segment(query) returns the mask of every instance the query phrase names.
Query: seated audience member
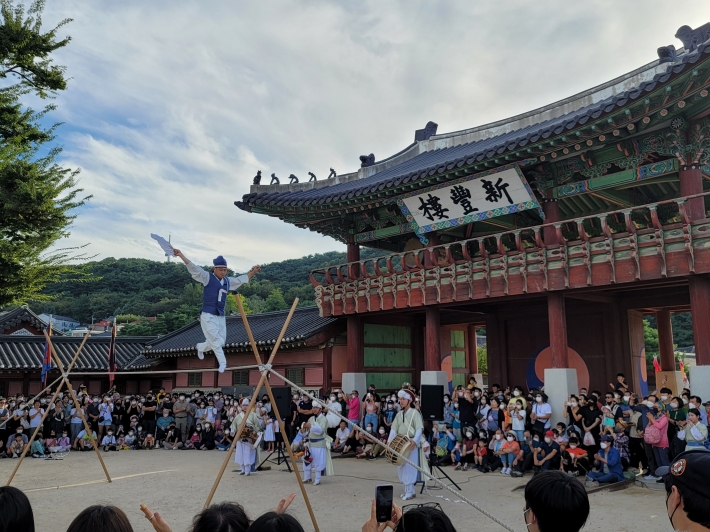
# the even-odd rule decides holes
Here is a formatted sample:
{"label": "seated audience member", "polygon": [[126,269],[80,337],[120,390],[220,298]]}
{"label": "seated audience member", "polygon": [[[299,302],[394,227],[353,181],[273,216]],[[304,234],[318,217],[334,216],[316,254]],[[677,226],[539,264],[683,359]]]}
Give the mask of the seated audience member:
{"label": "seated audience member", "polygon": [[233,441],[232,432],[231,428],[225,428],[222,435],[221,441],[217,442],[216,440],[215,443],[216,447],[221,451],[226,451],[230,448]]}
{"label": "seated audience member", "polygon": [[161,445],[166,436],[168,430],[171,423],[174,424],[175,420],[172,416],[170,410],[164,408],[162,414],[158,419],[156,424],[157,428],[156,433],[156,439],[159,445],[160,443]]}
{"label": "seated audience member", "polygon": [[111,430],[110,426],[106,434],[103,438],[101,444],[102,447],[105,452],[112,451],[118,451],[118,446],[117,441],[112,429]]}
{"label": "seated audience member", "polygon": [[386,449],[385,445],[387,444],[388,434],[384,426],[379,426],[378,431],[376,437],[379,443],[375,443],[367,454],[366,459],[373,460],[385,453]]}
{"label": "seated audience member", "polygon": [[96,438],[96,432],[92,430],[91,436],[88,434],[84,428],[78,434],[75,440],[73,445],[73,449],[83,451],[89,451],[93,449],[92,442],[92,438],[95,442]]}
{"label": "seated audience member", "polygon": [[459,462],[456,469],[461,469],[466,472],[469,468],[469,464],[475,463],[475,451],[478,444],[478,440],[474,438],[473,428],[467,427],[466,426],[463,440],[460,445],[460,455]]}
{"label": "seated audience member", "polygon": [[15,438],[7,450],[8,457],[19,458],[25,450],[27,443],[23,443],[22,434],[16,433]]}
{"label": "seated audience member", "polygon": [[44,441],[41,435],[31,444],[30,453],[33,458],[45,458],[45,452]]}
{"label": "seated audience member", "polygon": [[147,450],[152,450],[154,449],[156,445],[155,438],[152,433],[148,433],[143,440],[142,445],[141,443],[141,448]]}
{"label": "seated audience member", "polygon": [[593,486],[599,486],[599,482],[609,483],[613,483],[624,480],[621,458],[619,451],[612,445],[613,441],[612,437],[608,435],[604,435],[601,439],[599,452],[594,455],[594,464],[599,468],[599,472],[588,472],[586,481]]}
{"label": "seated audience member", "polygon": [[124,512],[115,506],[109,506],[95,505],[87,508],[77,515],[68,528],[66,532],[133,532],[133,528]]}
{"label": "seated audience member", "polygon": [[517,436],[515,432],[511,430],[506,434],[506,440],[501,448],[499,455],[503,465],[501,472],[503,474],[510,475],[511,473],[513,464],[520,450],[520,446],[517,440]]}
{"label": "seated audience member", "polygon": [[49,452],[57,452],[50,449],[58,447],[57,446],[57,440],[56,433],[55,429],[50,431],[50,435],[49,437],[45,439],[44,446],[45,444],[45,449]]}
{"label": "seated audience member", "polygon": [[195,444],[199,444],[200,438],[200,434],[201,433],[196,430],[195,430],[190,438],[185,442],[184,447],[186,449],[196,449]]}
{"label": "seated audience member", "polygon": [[484,473],[488,473],[488,458],[487,460],[488,450],[487,446],[488,442],[485,437],[481,437],[478,441],[478,445],[474,451],[474,469],[480,470]]}
{"label": "seated audience member", "polygon": [[532,478],[525,487],[524,494],[525,502],[524,521],[528,531],[533,532],[554,532],[561,530],[568,532],[578,532],[586,523],[590,510],[589,499],[586,491],[580,482],[560,471],[543,471]]}
{"label": "seated audience member", "polygon": [[656,470],[656,476],[662,477],[666,492],[666,508],[673,530],[680,531],[710,531],[710,484],[707,480],[710,476],[710,453],[705,450],[691,450],[679,454],[669,466],[662,467]]}
{"label": "seated audience member", "polygon": [[32,508],[29,500],[25,494],[20,490],[11,486],[0,486],[0,532],[35,532],[35,528]]}
{"label": "seated audience member", "polygon": [[303,528],[296,518],[289,514],[273,512],[267,512],[253,521],[248,529],[248,532],[305,532]]}
{"label": "seated audience member", "polygon": [[[525,430],[523,433],[523,438],[519,442],[520,449],[517,455],[513,461],[512,469],[510,473],[511,477],[523,477],[526,470],[532,468],[533,460],[532,446],[533,436],[529,430]],[[538,438],[538,445],[539,443],[539,438],[537,435],[534,437]]]}
{"label": "seated audience member", "polygon": [[124,446],[129,449],[135,449],[135,447],[136,439],[134,430],[129,430],[128,434],[125,436],[124,441]]}
{"label": "seated audience member", "polygon": [[348,427],[347,422],[341,420],[339,426],[339,427],[336,431],[333,447],[333,451],[338,451],[342,452],[345,446],[347,440],[350,434],[350,431]]}
{"label": "seated audience member", "polygon": [[575,436],[570,438],[566,448],[562,453],[562,464],[563,470],[573,476],[586,475],[590,470],[588,452],[581,447],[579,439]]}
{"label": "seated audience member", "polygon": [[201,436],[199,442],[195,444],[194,448],[202,451],[211,450],[215,448],[215,433],[212,427],[212,423],[208,421],[205,421]]}
{"label": "seated audience member", "polygon": [[554,440],[554,432],[550,430],[545,432],[544,441],[540,442],[539,447],[533,447],[533,461],[534,465],[533,469],[535,473],[551,469],[555,470],[559,469],[560,462],[561,458],[560,453],[560,446]]}
{"label": "seated audience member", "polygon": [[366,439],[360,434],[360,430],[355,427],[354,426],[343,450],[343,454],[350,452],[358,452],[364,447]]}

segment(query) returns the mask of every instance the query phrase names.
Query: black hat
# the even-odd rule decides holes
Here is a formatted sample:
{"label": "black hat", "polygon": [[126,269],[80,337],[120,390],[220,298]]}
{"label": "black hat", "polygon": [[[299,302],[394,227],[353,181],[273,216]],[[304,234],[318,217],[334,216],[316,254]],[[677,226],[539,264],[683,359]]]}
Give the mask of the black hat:
{"label": "black hat", "polygon": [[678,455],[673,461],[670,466],[665,466],[658,468],[655,472],[656,476],[664,477],[669,474],[674,484],[680,484],[705,498],[710,498],[710,484],[708,484],[707,479],[710,474],[710,452],[703,449],[698,449],[684,452]]}

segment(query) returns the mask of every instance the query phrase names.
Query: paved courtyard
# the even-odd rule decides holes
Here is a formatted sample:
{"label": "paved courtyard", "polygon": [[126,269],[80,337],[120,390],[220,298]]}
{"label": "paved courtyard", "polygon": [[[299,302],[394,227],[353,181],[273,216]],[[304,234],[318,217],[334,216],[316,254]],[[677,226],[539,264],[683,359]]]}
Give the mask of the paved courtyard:
{"label": "paved courtyard", "polygon": [[[115,482],[107,483],[94,453],[71,453],[63,461],[48,461],[29,458],[25,460],[12,484],[25,491],[33,504],[37,530],[64,531],[79,510],[93,504],[112,504],[124,509],[137,532],[153,530],[138,508],[143,502],[170,521],[174,532],[186,532],[194,515],[202,508],[225,454],[221,452],[173,451],[120,451],[102,455]],[[321,486],[308,485],[307,489],[321,530],[359,531],[368,514],[376,483],[397,483],[396,468],[381,460],[371,462],[352,459],[335,459],[334,464],[337,476],[324,479]],[[665,493],[636,487],[612,493],[602,492],[591,495],[592,512],[585,531],[637,531],[643,522],[645,532],[666,532],[669,526],[664,504]],[[215,502],[236,501],[243,505],[252,519],[274,507],[280,498],[298,490],[295,475],[285,472],[285,465],[273,465],[270,471],[245,478],[234,473],[234,464],[230,463],[214,499]],[[464,494],[516,530],[524,532],[522,491],[513,489],[529,478],[515,479],[495,473],[484,475],[477,472],[456,472],[447,467],[447,472],[460,484]],[[431,489],[429,494],[418,495],[414,502],[438,501],[460,531],[475,529],[484,532],[500,532],[504,529],[465,503],[456,502],[451,492]],[[313,530],[300,491],[290,510],[303,523],[305,530]],[[0,482],[5,483],[16,461],[5,459],[0,461]]]}

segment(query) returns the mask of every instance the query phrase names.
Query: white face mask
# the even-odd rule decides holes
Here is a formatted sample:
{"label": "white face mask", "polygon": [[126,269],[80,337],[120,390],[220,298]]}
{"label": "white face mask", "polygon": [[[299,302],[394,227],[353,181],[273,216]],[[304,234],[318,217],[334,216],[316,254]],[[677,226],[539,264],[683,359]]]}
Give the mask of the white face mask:
{"label": "white face mask", "polygon": [[517,404],[516,403],[515,408],[516,410],[520,410],[522,407],[521,405]]}
{"label": "white face mask", "polygon": [[664,401],[668,400],[668,396],[666,395],[661,395],[661,400]]}
{"label": "white face mask", "polygon": [[675,409],[676,408],[678,408],[678,404],[677,402],[674,402],[670,403],[670,406]]}
{"label": "white face mask", "polygon": [[601,441],[600,446],[602,449],[606,449],[608,445],[606,442],[602,442]]}
{"label": "white face mask", "polygon": [[520,392],[516,390],[513,393],[514,396],[516,397],[520,395]]}
{"label": "white face mask", "polygon": [[385,434],[385,430],[383,429],[379,429],[379,433],[381,434]]}
{"label": "white face mask", "polygon": [[471,439],[473,438],[473,434],[471,432],[467,432],[466,435],[467,438]]}
{"label": "white face mask", "polygon": [[576,449],[577,447],[577,445],[575,444],[570,444],[570,448],[572,449]]}
{"label": "white face mask", "polygon": [[630,396],[624,396],[623,401],[624,399],[624,402],[628,403],[630,399]]}
{"label": "white face mask", "polygon": [[538,396],[534,399],[537,401],[535,402],[542,403],[543,398],[540,396]]}
{"label": "white face mask", "polygon": [[551,442],[551,438],[549,437],[545,437],[544,439],[546,443],[550,443]]}
{"label": "white face mask", "polygon": [[458,392],[458,397],[463,397],[464,395],[464,393],[462,392]]}
{"label": "white face mask", "polygon": [[444,403],[449,403],[449,398],[445,397],[444,398]]}
{"label": "white face mask", "polygon": [[689,407],[690,409],[695,408],[697,408],[697,406],[693,403],[689,403]]}
{"label": "white face mask", "polygon": [[655,405],[656,404],[651,401],[646,401],[646,403],[645,403],[648,408],[653,408]]}
{"label": "white face mask", "polygon": [[478,392],[474,392],[474,396],[477,397],[481,396],[480,395],[480,393]]}
{"label": "white face mask", "polygon": [[496,434],[495,437],[496,440],[500,440],[501,439],[501,435],[500,434]]}
{"label": "white face mask", "polygon": [[336,399],[336,397],[335,396],[331,396],[330,399],[331,401],[335,401]]}
{"label": "white face mask", "polygon": [[510,436],[508,436],[507,439],[508,442],[510,442],[514,441],[514,437]]}

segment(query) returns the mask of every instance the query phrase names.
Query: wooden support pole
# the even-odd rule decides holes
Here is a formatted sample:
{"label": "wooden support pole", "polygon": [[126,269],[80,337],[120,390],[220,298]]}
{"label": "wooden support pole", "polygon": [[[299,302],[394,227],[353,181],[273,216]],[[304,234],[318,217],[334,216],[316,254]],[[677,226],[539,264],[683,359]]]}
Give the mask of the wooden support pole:
{"label": "wooden support pole", "polygon": [[50,346],[51,352],[57,366],[64,375],[63,381],[67,388],[71,396],[76,409],[82,420],[85,429],[87,433],[104,472],[108,482],[111,483],[112,481],[108,471],[99,451],[97,442],[95,438],[91,437],[92,433],[91,429],[81,409],[81,406],[68,378],[63,365],[50,339],[45,330],[45,335]]}
{"label": "wooden support pole", "polygon": [[696,275],[689,278],[689,287],[691,308],[694,339],[696,354],[696,365],[701,366],[706,366],[710,365],[710,279],[704,275]]}
{"label": "wooden support pole", "polygon": [[[245,425],[248,413],[253,407],[255,400],[263,385],[265,385],[277,417],[284,441],[301,491],[314,527],[315,531],[319,532],[319,528],[297,465],[295,457],[290,447],[283,423],[278,412],[277,406],[269,383],[266,377],[268,371],[264,371],[250,403],[249,408],[242,421],[218,476],[206,501],[205,507],[209,506],[223,475],[232,453],[232,449],[238,440]],[[258,365],[262,364],[260,355],[241,302],[237,296],[235,296],[240,313]],[[271,365],[279,348],[298,303],[297,297],[293,304],[266,365]]]}
{"label": "wooden support pole", "polygon": [[560,292],[552,292],[548,294],[548,311],[549,331],[551,355],[551,362],[552,368],[569,368],[568,355],[568,347],[566,325],[566,319],[564,295]]}
{"label": "wooden support pole", "polygon": [[[478,373],[477,343],[477,339],[476,330],[477,326],[474,324],[468,324],[468,345],[469,373],[474,374]],[[482,386],[482,383],[479,383],[479,386]]]}
{"label": "wooden support pole", "polygon": [[[680,192],[680,196],[688,196],[703,193],[703,175],[700,166],[691,165],[689,166],[682,166],[679,170]],[[686,209],[690,222],[705,219],[705,213],[704,196],[687,200],[686,204]]]}
{"label": "wooden support pole", "polygon": [[[11,474],[6,484],[9,486],[14,478],[26,455],[29,451],[31,446],[35,440],[40,428],[48,416],[50,409],[51,408],[47,407],[38,426],[37,426]],[[72,371],[71,370],[79,356],[89,335],[86,335],[81,343],[68,367],[68,371]],[[64,382],[62,382],[57,388],[52,397],[49,403],[49,405],[53,404],[61,389]],[[63,374],[59,379],[66,380]],[[49,337],[45,331],[45,335],[50,342]]]}
{"label": "wooden support pole", "polygon": [[[544,223],[549,224],[560,221],[559,205],[556,199],[549,198],[544,200],[543,201],[542,206],[545,217]],[[543,228],[543,241],[546,246],[556,246],[560,244],[556,230],[554,226],[550,225]]]}
{"label": "wooden support pole", "polygon": [[425,310],[426,321],[425,328],[425,371],[441,371],[440,338],[440,316],[439,307],[435,306],[428,306]]}
{"label": "wooden support pole", "polygon": [[346,319],[347,327],[347,373],[358,373],[362,372],[364,365],[363,330],[363,326],[359,315],[348,315]]}
{"label": "wooden support pole", "polygon": [[656,317],[659,343],[659,350],[661,369],[664,371],[676,371],[673,342],[673,335],[671,321],[671,315],[670,311],[665,309],[656,313]]}

